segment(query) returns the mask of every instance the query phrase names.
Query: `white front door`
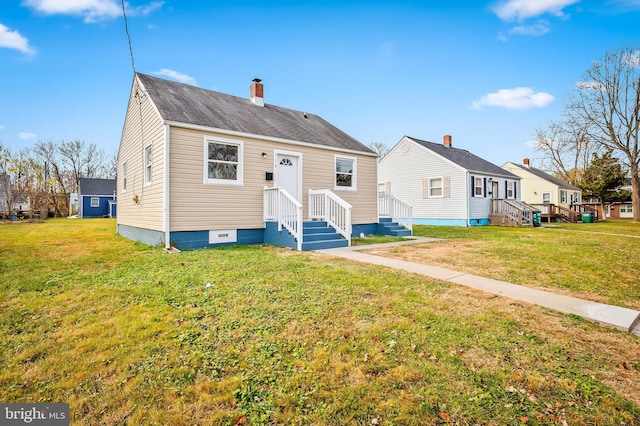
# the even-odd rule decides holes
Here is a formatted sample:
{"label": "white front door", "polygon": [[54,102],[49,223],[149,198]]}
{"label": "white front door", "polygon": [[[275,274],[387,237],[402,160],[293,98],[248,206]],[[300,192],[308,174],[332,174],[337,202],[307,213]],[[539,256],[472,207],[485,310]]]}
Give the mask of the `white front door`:
{"label": "white front door", "polygon": [[276,151],[275,160],[274,186],[283,188],[285,190],[298,201],[302,202],[302,154],[292,152]]}

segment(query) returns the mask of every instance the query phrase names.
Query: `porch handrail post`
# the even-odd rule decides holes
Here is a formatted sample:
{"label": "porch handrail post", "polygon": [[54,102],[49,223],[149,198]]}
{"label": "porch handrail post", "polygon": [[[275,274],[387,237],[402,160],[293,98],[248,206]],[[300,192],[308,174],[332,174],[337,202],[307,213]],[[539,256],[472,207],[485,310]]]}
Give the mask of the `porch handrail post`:
{"label": "porch handrail post", "polygon": [[278,231],[282,231],[282,203],[283,199],[282,195],[279,191],[278,193],[277,200],[277,215],[278,227]]}
{"label": "porch handrail post", "polygon": [[302,250],[302,212],[303,214],[302,204],[296,200],[284,190],[278,187],[265,187],[263,192],[264,196],[263,201],[264,221],[277,221],[278,231],[282,231],[283,226],[290,232],[296,241],[298,250]]}
{"label": "porch handrail post", "polygon": [[302,204],[298,204],[297,206],[296,204],[297,213],[296,218],[297,216],[297,225],[296,227],[298,232],[297,233],[298,236],[297,241],[297,249],[298,251],[302,251],[303,236],[303,216],[302,218],[303,213]]}

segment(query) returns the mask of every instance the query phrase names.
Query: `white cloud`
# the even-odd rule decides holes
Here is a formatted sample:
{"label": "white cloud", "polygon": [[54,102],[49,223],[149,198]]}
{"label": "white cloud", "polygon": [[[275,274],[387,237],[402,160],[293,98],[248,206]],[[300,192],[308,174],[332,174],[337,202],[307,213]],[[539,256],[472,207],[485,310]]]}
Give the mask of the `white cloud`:
{"label": "white cloud", "polygon": [[27,132],[20,132],[18,135],[21,140],[27,140],[35,138],[36,136],[35,134]]}
{"label": "white cloud", "polygon": [[625,58],[625,61],[627,65],[634,67],[640,67],[640,50],[637,50],[632,53],[627,54]]}
{"label": "white cloud", "polygon": [[529,25],[521,25],[513,27],[509,30],[509,34],[520,35],[540,36],[545,34],[550,31],[550,26],[547,21],[541,20],[537,24]]}
{"label": "white cloud", "polygon": [[161,8],[164,4],[164,1],[154,1],[149,4],[134,8],[131,9],[131,12],[128,11],[130,9],[127,9],[127,13],[131,13],[135,15],[141,15],[145,16],[150,14],[154,11]]}
{"label": "white cloud", "polygon": [[183,83],[195,85],[197,81],[192,77],[188,75],[180,73],[176,71],[169,69],[163,68],[158,71],[154,72],[155,75],[164,76]]}
{"label": "white cloud", "polygon": [[548,14],[554,15],[560,17],[566,16],[563,10],[566,7],[579,2],[581,0],[507,0],[501,2],[492,8],[493,12],[503,21],[507,21],[522,20]]}
{"label": "white cloud", "polygon": [[[24,0],[23,4],[39,12],[50,15],[56,14],[67,15],[82,16],[85,22],[90,23],[106,19],[110,19],[118,17],[122,15],[122,7],[120,1],[112,0]],[[142,6],[132,7],[126,3],[125,4],[127,15],[146,15],[161,7],[165,3],[162,1],[154,1]]]}
{"label": "white cloud", "polygon": [[51,15],[55,14],[83,16],[85,22],[95,22],[103,19],[114,18],[120,16],[122,12],[121,7],[113,0],[25,0],[24,4],[42,13]]}
{"label": "white cloud", "polygon": [[532,89],[527,87],[519,87],[511,89],[501,89],[494,93],[490,93],[481,97],[479,100],[473,102],[470,109],[481,109],[485,106],[501,107],[510,110],[523,110],[534,107],[543,107],[552,102],[555,98],[550,94],[543,92],[536,92]]}
{"label": "white cloud", "polygon": [[3,130],[4,129],[4,125],[0,125],[0,130]]}
{"label": "white cloud", "polygon": [[576,85],[577,88],[583,90],[605,90],[605,86],[603,83],[599,82],[577,82]]}
{"label": "white cloud", "polygon": [[35,54],[35,50],[29,44],[28,39],[23,36],[16,30],[13,31],[4,25],[0,23],[0,47],[15,49],[20,51],[26,54]]}

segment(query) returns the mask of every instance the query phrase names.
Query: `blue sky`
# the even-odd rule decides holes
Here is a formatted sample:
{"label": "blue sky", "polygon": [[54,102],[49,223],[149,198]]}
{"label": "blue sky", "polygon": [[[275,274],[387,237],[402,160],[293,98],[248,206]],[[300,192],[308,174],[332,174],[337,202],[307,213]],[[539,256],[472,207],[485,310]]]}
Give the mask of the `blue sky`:
{"label": "blue sky", "polygon": [[[524,157],[536,158],[529,145],[536,128],[544,128],[549,120],[559,118],[565,98],[592,63],[610,50],[639,43],[640,0],[552,0],[330,1],[277,1],[131,0],[125,3],[136,71],[248,98],[251,79],[261,77],[265,86],[265,102],[320,115],[365,144],[379,141],[391,147],[405,135],[440,143],[444,134],[452,135],[454,144],[501,166],[506,161],[520,162]],[[3,0],[0,16],[0,142],[14,149],[31,146],[39,140],[80,139],[97,145],[110,154],[118,148],[133,72],[120,0]]]}

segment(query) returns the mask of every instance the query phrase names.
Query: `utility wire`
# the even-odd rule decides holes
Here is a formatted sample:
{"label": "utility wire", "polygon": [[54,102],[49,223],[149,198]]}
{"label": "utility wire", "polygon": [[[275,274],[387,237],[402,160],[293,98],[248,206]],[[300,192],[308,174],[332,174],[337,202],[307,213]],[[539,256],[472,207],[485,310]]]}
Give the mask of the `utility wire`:
{"label": "utility wire", "polygon": [[135,67],[134,58],[132,47],[131,38],[129,33],[128,24],[125,8],[125,2],[126,1],[122,0],[122,7],[125,26],[125,29],[128,41],[129,48],[132,66],[133,71],[135,76],[136,71]]}

